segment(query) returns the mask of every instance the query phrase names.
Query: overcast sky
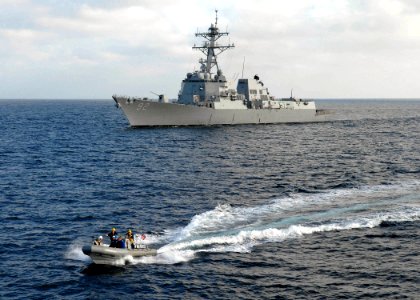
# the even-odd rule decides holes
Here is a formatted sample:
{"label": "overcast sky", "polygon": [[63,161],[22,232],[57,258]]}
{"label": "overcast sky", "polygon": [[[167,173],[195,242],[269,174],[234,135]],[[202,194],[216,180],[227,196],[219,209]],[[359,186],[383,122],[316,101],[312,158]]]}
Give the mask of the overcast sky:
{"label": "overcast sky", "polygon": [[420,98],[420,0],[239,0],[208,1],[188,0],[115,0],[111,1],[45,0],[0,0],[0,98],[110,98],[112,94],[152,97],[151,91],[165,94],[175,99],[186,73],[199,68],[198,60],[201,53],[190,48],[202,42],[193,35],[197,30],[206,31],[215,18],[214,9],[219,9],[219,28],[231,32],[225,42],[233,42],[236,47],[220,55],[219,63],[227,78],[233,81],[241,74],[243,61],[245,56],[244,78],[258,74],[274,96],[287,97],[293,87],[295,96],[313,98],[362,98],[367,97]]}

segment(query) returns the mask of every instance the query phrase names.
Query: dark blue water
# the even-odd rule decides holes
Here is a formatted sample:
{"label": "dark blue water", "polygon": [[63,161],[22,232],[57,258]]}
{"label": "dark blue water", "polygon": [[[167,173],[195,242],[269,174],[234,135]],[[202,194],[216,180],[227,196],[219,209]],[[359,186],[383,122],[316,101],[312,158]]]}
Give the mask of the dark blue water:
{"label": "dark blue water", "polygon": [[[121,111],[115,108],[112,101],[4,101],[0,102],[0,213],[3,232],[0,289],[0,299],[42,299],[46,298],[99,299],[235,298],[242,299],[279,298],[417,298],[420,293],[420,125],[420,101],[320,101],[320,106],[336,109],[335,122],[313,124],[130,129]],[[106,234],[114,225],[122,233],[128,228],[147,233],[148,246],[160,249],[157,257],[131,260],[131,264],[109,267],[96,266],[81,251],[81,246],[90,243],[93,236]]]}

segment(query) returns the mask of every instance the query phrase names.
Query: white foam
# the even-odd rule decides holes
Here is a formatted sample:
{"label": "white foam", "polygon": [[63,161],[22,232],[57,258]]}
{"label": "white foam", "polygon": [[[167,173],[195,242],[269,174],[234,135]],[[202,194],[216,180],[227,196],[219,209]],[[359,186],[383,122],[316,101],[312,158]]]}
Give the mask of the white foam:
{"label": "white foam", "polygon": [[89,256],[85,255],[82,251],[82,245],[75,243],[76,244],[71,244],[65,254],[65,258],[73,260],[85,261],[89,261],[91,260]]}
{"label": "white foam", "polygon": [[142,263],[143,264],[173,264],[185,262],[192,260],[195,256],[196,251],[190,250],[177,250],[163,251],[162,252],[160,248],[156,256],[152,256],[137,258],[133,259],[131,263],[136,264]]}
{"label": "white foam", "polygon": [[[377,199],[381,200],[385,197],[391,197],[397,195],[402,195],[420,189],[420,181],[412,181],[404,182],[387,185],[367,186],[359,188],[343,189],[333,190],[317,194],[292,194],[291,196],[273,200],[268,204],[252,207],[232,207],[229,205],[219,205],[214,209],[194,216],[189,224],[185,227],[174,231],[177,235],[172,239],[179,241],[204,234],[220,232],[234,228],[245,227],[259,224],[279,218],[283,212],[297,212],[302,213],[305,209],[309,210],[314,208],[318,209],[332,205],[339,206],[343,204],[348,205],[352,203],[361,203],[366,204]],[[171,240],[167,236],[166,240]]]}
{"label": "white foam", "polygon": [[[233,248],[241,252],[245,252],[249,251],[251,247],[266,242],[278,242],[290,238],[294,238],[319,232],[332,231],[337,231],[364,228],[372,228],[377,226],[384,221],[391,221],[395,222],[420,220],[420,209],[411,212],[403,211],[392,213],[386,213],[361,217],[354,220],[340,220],[319,225],[310,225],[300,224],[292,225],[286,228],[273,228],[257,229],[241,230],[234,234],[222,235],[177,242],[166,245],[160,249],[161,252],[177,250],[192,249],[196,251],[205,251],[212,252],[216,244],[218,251],[229,251]],[[205,248],[210,247],[210,250]]]}

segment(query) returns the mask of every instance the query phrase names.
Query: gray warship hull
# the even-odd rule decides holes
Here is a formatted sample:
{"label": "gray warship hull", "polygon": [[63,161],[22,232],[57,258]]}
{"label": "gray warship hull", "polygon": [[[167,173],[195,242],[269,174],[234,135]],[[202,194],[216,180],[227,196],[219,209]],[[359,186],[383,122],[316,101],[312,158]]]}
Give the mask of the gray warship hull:
{"label": "gray warship hull", "polygon": [[296,123],[306,123],[327,121],[329,116],[330,112],[326,110],[305,109],[217,109],[206,107],[173,103],[164,103],[147,100],[132,99],[124,97],[115,97],[114,99],[119,107],[122,109],[132,127],[174,126],[200,126],[223,125],[254,124]]}
{"label": "gray warship hull", "polygon": [[205,58],[199,58],[200,69],[187,73],[181,84],[181,88],[176,101],[169,102],[168,98],[163,94],[152,93],[160,97],[157,102],[147,98],[129,97],[113,95],[113,98],[116,102],[118,107],[122,108],[131,126],[136,127],[167,126],[200,126],[223,125],[252,124],[297,123],[319,122],[327,120],[329,112],[324,110],[317,110],[314,101],[294,98],[292,92],[289,98],[278,99],[270,93],[256,73],[253,78],[244,78],[242,73],[242,78],[238,79],[236,89],[232,82],[228,82],[217,61],[218,55],[227,50],[235,47],[233,43],[226,44],[218,43],[219,39],[228,35],[230,33],[220,31],[218,27],[217,9],[215,23],[210,25],[207,32],[197,32],[194,36],[204,38],[203,44],[199,46],[194,45],[193,49],[203,52]]}

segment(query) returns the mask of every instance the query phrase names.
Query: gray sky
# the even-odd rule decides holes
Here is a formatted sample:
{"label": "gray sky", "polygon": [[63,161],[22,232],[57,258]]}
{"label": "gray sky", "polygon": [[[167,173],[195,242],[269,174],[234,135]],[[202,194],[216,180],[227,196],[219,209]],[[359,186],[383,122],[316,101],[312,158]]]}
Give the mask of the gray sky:
{"label": "gray sky", "polygon": [[297,97],[322,98],[382,97],[399,98],[420,98],[420,1],[416,0],[252,0],[202,0],[138,0],[89,1],[67,0],[0,0],[0,98],[110,98],[112,94],[152,97],[151,91],[167,94],[171,99],[176,97],[185,74],[199,67],[200,52],[191,50],[192,45],[202,43],[193,36],[197,29],[205,32],[214,20],[214,9],[219,9],[219,28],[231,32],[225,42],[234,42],[236,47],[222,54],[218,60],[227,78],[232,81],[241,74],[243,60],[245,56],[245,78],[258,74],[273,95],[280,97],[288,96],[292,87]]}

